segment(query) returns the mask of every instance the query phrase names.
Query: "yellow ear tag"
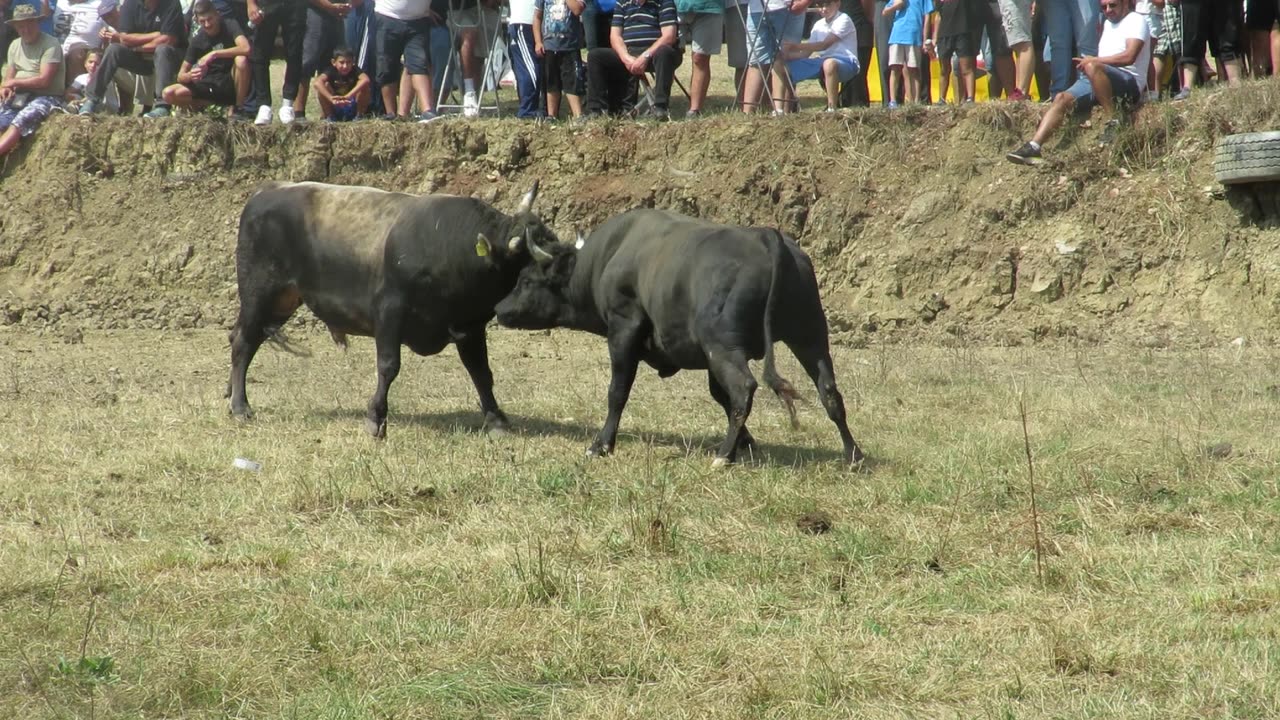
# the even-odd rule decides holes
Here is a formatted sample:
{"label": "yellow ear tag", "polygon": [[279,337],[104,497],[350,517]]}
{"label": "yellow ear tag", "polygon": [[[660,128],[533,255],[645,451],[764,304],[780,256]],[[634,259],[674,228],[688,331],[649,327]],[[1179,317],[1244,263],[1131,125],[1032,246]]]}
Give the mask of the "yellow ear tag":
{"label": "yellow ear tag", "polygon": [[478,240],[475,246],[475,250],[478,257],[484,257],[488,255],[490,250],[488,243],[483,240]]}

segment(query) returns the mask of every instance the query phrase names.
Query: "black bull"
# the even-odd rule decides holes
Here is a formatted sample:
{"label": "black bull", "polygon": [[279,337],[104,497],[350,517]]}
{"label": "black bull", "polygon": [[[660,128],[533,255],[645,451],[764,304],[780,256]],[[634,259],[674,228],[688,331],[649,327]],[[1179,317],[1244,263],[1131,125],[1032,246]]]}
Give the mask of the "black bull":
{"label": "black bull", "polygon": [[608,418],[587,453],[603,455],[613,451],[620,418],[642,359],[666,377],[682,369],[707,369],[711,395],[725,410],[729,426],[715,463],[733,462],[739,450],[755,443],[745,425],[757,386],[747,361],[764,357],[763,381],[783,399],[795,422],[793,387],[775,372],[773,341],[786,343],[815,384],[825,410],[841,434],[846,463],[860,462],[862,453],[847,427],[844,403],[836,385],[825,318],[812,263],[798,245],[775,230],[718,225],[660,210],[635,210],[610,219],[577,245],[532,243],[529,248],[537,262],[524,268],[514,291],[496,306],[497,319],[504,325],[521,329],[572,328],[607,336],[611,367]]}
{"label": "black bull", "polygon": [[493,396],[485,333],[496,303],[512,289],[522,266],[530,263],[530,243],[555,243],[554,235],[530,209],[538,191],[536,182],[512,217],[477,199],[443,195],[414,196],[366,188],[307,183],[279,183],[260,190],[249,199],[241,215],[236,257],[240,309],[231,334],[231,369],[228,393],[232,414],[246,419],[251,413],[245,390],[247,368],[259,348],[304,303],[343,345],[347,335],[373,336],[376,344],[378,384],[368,404],[367,430],[376,437],[386,436],[387,393],[399,370],[401,344],[421,355],[437,354],[452,342],[475,385],[487,427],[503,431],[509,423]]}

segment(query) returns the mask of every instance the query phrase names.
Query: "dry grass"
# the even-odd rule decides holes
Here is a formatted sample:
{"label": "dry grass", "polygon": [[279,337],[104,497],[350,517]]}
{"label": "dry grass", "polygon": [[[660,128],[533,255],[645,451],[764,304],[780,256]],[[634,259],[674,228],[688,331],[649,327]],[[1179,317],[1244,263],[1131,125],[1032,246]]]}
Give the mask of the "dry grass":
{"label": "dry grass", "polygon": [[[603,342],[582,335],[496,333],[492,344],[500,394],[518,432],[498,441],[479,434],[472,390],[454,356],[409,360],[393,391],[389,441],[379,445],[362,435],[359,422],[372,381],[371,342],[357,342],[346,355],[310,335],[311,359],[265,349],[252,373],[253,424],[232,423],[220,398],[227,357],[221,332],[89,334],[79,346],[10,331],[0,341],[0,700],[2,717],[872,717],[1276,717],[1280,581],[1274,355],[1259,349],[1200,353],[886,348],[837,354],[854,428],[874,460],[867,473],[840,469],[837,436],[813,403],[802,409],[803,429],[792,431],[778,405],[761,395],[752,424],[766,457],[753,465],[712,472],[709,459],[723,421],[699,374],[639,379],[616,458],[586,463],[581,454],[604,414],[606,363]],[[1018,397],[1026,398],[1044,546],[1044,586],[1036,578]],[[827,513],[831,531],[812,535],[795,527],[806,513]],[[237,454],[264,462],[261,474],[232,469]],[[1231,442],[1226,457],[1211,457],[1206,446]]]}

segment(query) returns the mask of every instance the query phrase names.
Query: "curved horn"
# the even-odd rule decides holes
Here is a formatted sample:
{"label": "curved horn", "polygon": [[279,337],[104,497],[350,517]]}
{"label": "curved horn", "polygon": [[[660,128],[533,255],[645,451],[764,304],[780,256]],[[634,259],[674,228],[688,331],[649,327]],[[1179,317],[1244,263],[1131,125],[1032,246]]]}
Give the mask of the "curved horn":
{"label": "curved horn", "polygon": [[535,261],[541,264],[542,263],[550,262],[554,256],[542,248],[535,242],[530,242],[528,245],[530,252]]}
{"label": "curved horn", "polygon": [[508,247],[511,252],[515,252],[519,250],[520,246],[523,241],[523,236],[519,235],[515,235],[510,238],[508,245]]}
{"label": "curved horn", "polygon": [[580,228],[575,228],[576,234],[576,240],[573,246],[576,250],[580,250],[584,247],[585,243],[585,236]]}
{"label": "curved horn", "polygon": [[517,211],[522,213],[530,211],[538,193],[540,180],[535,180],[531,188],[523,197]]}

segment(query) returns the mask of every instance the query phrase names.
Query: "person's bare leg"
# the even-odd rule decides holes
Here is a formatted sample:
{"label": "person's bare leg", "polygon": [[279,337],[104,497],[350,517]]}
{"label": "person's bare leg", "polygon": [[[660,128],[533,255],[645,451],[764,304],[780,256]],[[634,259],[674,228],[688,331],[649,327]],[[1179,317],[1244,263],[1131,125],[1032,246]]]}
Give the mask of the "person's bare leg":
{"label": "person's bare leg", "polygon": [[560,92],[547,91],[546,96],[546,105],[547,117],[551,119],[557,119],[559,114],[561,96]]}
{"label": "person's bare leg", "polygon": [[825,59],[822,66],[825,83],[827,100],[827,108],[832,109],[838,107],[839,84],[840,84],[838,63],[833,59]]}
{"label": "person's bare leg", "polygon": [[1015,65],[1016,88],[1022,92],[1024,96],[1030,97],[1030,89],[1035,69],[1036,58],[1031,42],[1023,42],[1011,47],[1016,54]]}
{"label": "person's bare leg", "polygon": [[573,117],[576,118],[581,117],[582,113],[582,108],[581,97],[578,95],[570,93],[564,93],[567,97],[569,106]]}
{"label": "person's bare leg", "polygon": [[398,102],[396,106],[396,112],[399,117],[408,117],[412,114],[414,95],[415,90],[411,76],[406,68],[402,71],[399,84]]}
{"label": "person's bare leg", "polygon": [[918,68],[904,67],[904,71],[907,79],[906,88],[906,102],[914,104],[919,102],[920,92],[920,74]]}
{"label": "person's bare leg", "polygon": [[0,134],[0,157],[5,156],[16,148],[21,141],[20,133],[17,128],[11,126]]}
{"label": "person's bare leg", "polygon": [[1073,108],[1075,103],[1074,97],[1065,92],[1060,92],[1056,96],[1038,127],[1036,133],[1031,140],[1041,147],[1058,128]]}
{"label": "person's bare leg", "polygon": [[1223,67],[1227,81],[1230,86],[1238,86],[1244,77],[1244,69],[1239,59],[1228,60],[1221,63]]}
{"label": "person's bare leg", "polygon": [[747,70],[742,93],[742,108],[744,113],[751,113],[761,105],[766,73],[769,69],[765,65],[753,65]]}
{"label": "person's bare leg", "polygon": [[251,67],[247,57],[242,56],[234,59],[233,64],[233,80],[236,91],[236,108],[243,107],[246,101],[251,81]]}
{"label": "person's bare leg", "polygon": [[412,87],[418,98],[418,104],[422,112],[434,112],[434,98],[432,92],[432,79],[430,74],[414,74],[410,76]]}
{"label": "person's bare leg", "polygon": [[976,98],[976,93],[975,58],[960,57],[959,62],[959,67],[966,100]]}
{"label": "person's bare leg", "polygon": [[708,92],[711,75],[711,70],[710,66],[711,56],[695,52],[692,55],[692,75],[690,87],[690,112],[701,110]]}
{"label": "person's bare leg", "polygon": [[996,58],[996,74],[1002,89],[1006,98],[1014,87],[1019,87],[1016,83],[1016,78],[1014,58],[1010,55]]}
{"label": "person's bare leg", "polygon": [[795,101],[790,79],[787,71],[785,62],[776,62],[773,69],[773,89],[774,109],[789,113],[794,107]]}

